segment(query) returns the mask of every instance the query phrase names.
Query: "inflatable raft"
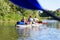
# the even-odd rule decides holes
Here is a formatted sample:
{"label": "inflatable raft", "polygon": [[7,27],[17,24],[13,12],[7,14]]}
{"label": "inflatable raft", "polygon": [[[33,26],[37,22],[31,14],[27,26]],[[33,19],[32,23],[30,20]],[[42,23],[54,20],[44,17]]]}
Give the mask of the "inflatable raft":
{"label": "inflatable raft", "polygon": [[27,28],[31,28],[36,27],[34,28],[42,26],[42,24],[35,23],[37,24],[34,24],[22,25],[17,24],[16,27],[16,29],[22,29]]}

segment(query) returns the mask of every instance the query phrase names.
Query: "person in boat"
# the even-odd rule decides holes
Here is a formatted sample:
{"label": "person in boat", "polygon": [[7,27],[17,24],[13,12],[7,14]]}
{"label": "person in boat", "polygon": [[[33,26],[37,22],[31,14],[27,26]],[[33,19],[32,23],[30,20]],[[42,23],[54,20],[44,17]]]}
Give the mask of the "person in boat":
{"label": "person in boat", "polygon": [[27,23],[27,21],[25,17],[23,17],[22,20],[17,22],[17,24],[22,25],[28,24]]}
{"label": "person in boat", "polygon": [[29,16],[28,20],[29,24],[32,24],[33,23],[33,19],[32,16]]}
{"label": "person in boat", "polygon": [[27,24],[27,20],[24,16],[21,21],[21,22],[25,22],[23,23]]}
{"label": "person in boat", "polygon": [[35,16],[34,20],[33,18],[34,22],[34,23],[38,23],[39,19]]}

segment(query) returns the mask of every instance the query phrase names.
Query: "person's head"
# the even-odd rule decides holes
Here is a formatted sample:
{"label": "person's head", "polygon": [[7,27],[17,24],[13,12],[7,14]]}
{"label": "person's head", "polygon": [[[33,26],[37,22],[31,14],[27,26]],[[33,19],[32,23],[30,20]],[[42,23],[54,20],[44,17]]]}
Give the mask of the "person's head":
{"label": "person's head", "polygon": [[32,16],[28,16],[31,18],[32,18]]}

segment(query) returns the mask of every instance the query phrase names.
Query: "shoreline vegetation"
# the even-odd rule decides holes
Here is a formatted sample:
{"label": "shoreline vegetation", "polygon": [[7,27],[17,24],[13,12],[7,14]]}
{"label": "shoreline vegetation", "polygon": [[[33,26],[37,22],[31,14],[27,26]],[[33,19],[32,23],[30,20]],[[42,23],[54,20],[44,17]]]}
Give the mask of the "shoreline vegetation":
{"label": "shoreline vegetation", "polygon": [[[22,17],[26,17],[27,19],[30,15],[34,17],[35,17],[35,16],[41,20],[44,20],[44,18],[40,18],[44,16],[50,17],[45,14],[39,12],[41,11],[37,10],[31,10],[23,9],[17,6],[10,2],[8,1],[10,0],[0,0],[0,20],[5,21],[14,21],[12,20],[16,21],[14,20],[18,21],[22,19]],[[60,16],[60,12],[56,12],[56,10],[53,15],[55,15],[55,14],[59,16]]]}
{"label": "shoreline vegetation", "polygon": [[[16,22],[21,20],[22,18],[19,20],[1,20],[0,18],[0,22]],[[39,21],[49,19],[52,17],[41,17],[37,19],[39,19]],[[26,19],[28,19],[27,17]]]}

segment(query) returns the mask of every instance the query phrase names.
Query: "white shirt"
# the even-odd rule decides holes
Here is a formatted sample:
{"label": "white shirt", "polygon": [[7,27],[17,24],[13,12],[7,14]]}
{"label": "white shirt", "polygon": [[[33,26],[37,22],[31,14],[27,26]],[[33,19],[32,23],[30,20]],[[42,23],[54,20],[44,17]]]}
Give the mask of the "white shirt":
{"label": "white shirt", "polygon": [[38,18],[34,18],[34,21],[37,22],[38,20]]}
{"label": "white shirt", "polygon": [[30,18],[30,21],[33,21],[33,18]]}

